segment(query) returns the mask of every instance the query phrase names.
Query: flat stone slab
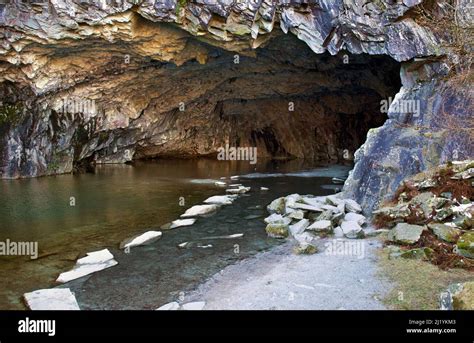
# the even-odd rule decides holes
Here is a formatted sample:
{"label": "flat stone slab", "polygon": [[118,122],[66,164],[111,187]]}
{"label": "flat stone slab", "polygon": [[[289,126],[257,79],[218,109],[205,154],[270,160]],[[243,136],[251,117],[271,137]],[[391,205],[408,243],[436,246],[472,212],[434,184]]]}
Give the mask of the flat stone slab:
{"label": "flat stone slab", "polygon": [[251,188],[250,187],[240,186],[236,188],[234,188],[226,189],[226,192],[234,194],[241,194],[249,192]]}
{"label": "flat stone slab", "polygon": [[213,196],[205,200],[204,203],[209,204],[225,205],[229,205],[232,204],[236,197],[237,196],[229,195],[216,195],[218,196]]}
{"label": "flat stone slab", "polygon": [[25,302],[29,309],[34,310],[81,310],[74,295],[69,288],[53,288],[51,289],[43,289],[34,291],[23,295]]}
{"label": "flat stone slab", "polygon": [[315,198],[303,197],[302,200],[305,204],[317,207],[324,205],[324,200],[320,198]]}
{"label": "flat stone slab", "polygon": [[187,218],[192,217],[209,214],[216,211],[219,207],[218,205],[212,204],[209,204],[205,205],[196,205],[192,207],[185,211],[186,212],[179,217],[183,218]]}
{"label": "flat stone slab", "polygon": [[130,248],[142,245],[150,244],[161,238],[162,234],[162,232],[158,231],[148,231],[144,233],[125,240],[120,244],[120,249],[123,249]]}
{"label": "flat stone slab", "polygon": [[291,207],[295,209],[297,209],[306,210],[314,212],[323,212],[324,210],[320,204],[317,206],[310,205],[301,203],[295,203],[295,205]]}
{"label": "flat stone slab", "polygon": [[71,271],[65,272],[60,274],[56,281],[61,283],[65,283],[104,269],[109,268],[118,264],[118,263],[108,249],[103,249],[103,250],[87,253],[87,256],[76,261],[76,265]]}
{"label": "flat stone slab", "polygon": [[185,226],[190,226],[194,224],[196,220],[195,218],[191,218],[189,219],[179,219],[172,222],[169,228],[170,229],[172,229]]}

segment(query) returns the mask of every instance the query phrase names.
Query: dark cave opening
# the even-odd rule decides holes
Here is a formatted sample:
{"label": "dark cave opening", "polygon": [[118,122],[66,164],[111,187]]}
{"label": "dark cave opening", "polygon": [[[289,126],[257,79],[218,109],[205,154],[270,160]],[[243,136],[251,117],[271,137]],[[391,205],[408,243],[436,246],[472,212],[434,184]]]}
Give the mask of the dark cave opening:
{"label": "dark cave opening", "polygon": [[[300,159],[320,163],[340,163],[350,161],[355,151],[364,143],[368,130],[383,125],[387,117],[381,110],[381,101],[393,98],[400,88],[400,64],[387,56],[315,54],[306,44],[294,36],[280,33],[255,50],[244,53],[236,53],[209,44],[189,35],[180,63],[159,61],[149,57],[144,57],[121,43],[97,46],[70,48],[69,56],[63,49],[51,60],[58,64],[67,63],[73,55],[79,62],[93,54],[104,56],[87,63],[89,70],[76,69],[74,77],[80,81],[65,89],[53,90],[36,97],[22,90],[23,85],[1,84],[1,93],[5,95],[4,102],[24,103],[29,110],[20,124],[0,123],[0,130],[10,132],[2,137],[2,174],[8,177],[44,175],[67,172],[91,171],[95,164],[128,163],[142,160],[166,158],[216,158],[218,149],[227,145],[234,147],[251,147],[257,149],[259,159],[282,160]],[[59,113],[58,105],[65,97],[97,102],[97,112],[92,117],[81,113]],[[14,149],[26,151],[11,159],[11,154]],[[5,141],[7,136],[12,141],[21,143],[18,148]],[[131,63],[122,62],[125,55]],[[10,96],[13,86],[15,97]]]}
{"label": "dark cave opening", "polygon": [[[260,158],[283,160],[299,158],[319,162],[342,162],[351,159],[355,150],[363,144],[368,130],[383,125],[387,117],[381,110],[381,101],[394,96],[400,90],[399,63],[386,56],[376,56],[343,54],[332,56],[328,54],[316,55],[302,42],[290,35],[281,35],[271,40],[269,44],[256,50],[256,56],[240,56],[238,64],[234,61],[236,54],[213,47],[204,66],[192,60],[179,67],[169,66],[168,73],[177,89],[186,85],[185,110],[180,112],[177,107],[169,110],[153,131],[174,132],[177,138],[163,142],[154,135],[145,138],[135,151],[134,159],[195,157],[200,156],[216,157],[216,149],[226,144],[237,147],[257,147]],[[199,91],[200,87],[207,88],[203,93]],[[155,108],[164,106],[158,102]],[[170,94],[178,94],[173,89]]]}

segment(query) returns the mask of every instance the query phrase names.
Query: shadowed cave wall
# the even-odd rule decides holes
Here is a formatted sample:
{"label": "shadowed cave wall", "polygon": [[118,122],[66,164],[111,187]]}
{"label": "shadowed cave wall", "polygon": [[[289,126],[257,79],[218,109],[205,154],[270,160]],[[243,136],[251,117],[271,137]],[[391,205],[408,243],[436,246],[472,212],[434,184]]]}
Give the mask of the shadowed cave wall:
{"label": "shadowed cave wall", "polygon": [[[29,86],[19,83],[3,82],[0,86],[6,117],[0,124],[1,153],[0,168],[3,177],[27,177],[87,170],[97,163],[121,163],[150,158],[189,158],[201,156],[215,158],[220,146],[258,147],[258,158],[285,159],[299,158],[317,162],[340,162],[345,159],[351,159],[354,152],[365,140],[368,129],[382,125],[387,117],[381,110],[380,101],[393,97],[400,88],[399,64],[387,56],[314,54],[305,43],[292,36],[279,33],[250,55],[239,54],[209,45],[187,34],[178,38],[186,40],[185,47],[180,53],[182,61],[165,62],[142,56],[123,43],[107,43],[91,40],[76,45],[73,41],[63,49],[44,50],[49,62],[42,68],[50,75],[51,89],[37,96]],[[170,35],[181,31],[162,24],[152,24],[141,18],[139,26],[159,26]],[[59,69],[62,73],[60,82],[53,82]],[[92,112],[83,110],[93,102]],[[36,53],[45,47],[32,46]]]}

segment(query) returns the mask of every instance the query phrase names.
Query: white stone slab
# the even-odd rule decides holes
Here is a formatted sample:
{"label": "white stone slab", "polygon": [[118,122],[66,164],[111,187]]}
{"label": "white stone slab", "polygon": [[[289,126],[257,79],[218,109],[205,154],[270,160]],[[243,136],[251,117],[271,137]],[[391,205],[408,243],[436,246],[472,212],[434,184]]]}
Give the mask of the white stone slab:
{"label": "white stone slab", "polygon": [[60,274],[56,281],[61,283],[65,283],[70,281],[90,274],[113,266],[117,265],[118,263],[111,254],[108,249],[103,249],[103,250],[87,253],[87,256],[78,260],[75,267],[70,271]]}
{"label": "white stone slab", "polygon": [[34,310],[81,310],[74,295],[69,288],[53,288],[51,289],[43,289],[24,294],[24,298],[27,305],[29,309]]}
{"label": "white stone slab", "polygon": [[189,219],[178,219],[172,222],[169,228],[170,229],[172,229],[185,226],[190,226],[194,224],[196,220],[196,218],[191,218]]}
{"label": "white stone slab", "polygon": [[120,246],[121,250],[122,249],[130,248],[146,244],[151,243],[157,240],[162,237],[162,232],[158,231],[148,231],[123,242]]}
{"label": "white stone slab", "polygon": [[213,196],[205,200],[204,203],[209,204],[225,205],[229,205],[232,204],[235,199],[235,196],[231,195],[216,195],[218,196]]}
{"label": "white stone slab", "polygon": [[220,207],[214,204],[208,204],[206,205],[197,205],[192,207],[187,210],[186,210],[184,214],[179,217],[184,218],[194,217],[196,216],[208,214],[216,211],[216,210]]}

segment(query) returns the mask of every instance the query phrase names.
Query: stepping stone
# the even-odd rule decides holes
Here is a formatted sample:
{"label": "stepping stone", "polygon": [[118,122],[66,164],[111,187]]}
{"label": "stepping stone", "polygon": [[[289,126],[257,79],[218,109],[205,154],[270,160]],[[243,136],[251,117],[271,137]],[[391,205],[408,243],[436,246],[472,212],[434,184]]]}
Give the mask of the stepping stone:
{"label": "stepping stone", "polygon": [[190,226],[194,224],[197,219],[195,218],[191,218],[189,219],[179,219],[172,222],[169,228],[170,229],[172,229],[185,226]]}
{"label": "stepping stone", "polygon": [[215,212],[220,207],[217,205],[213,204],[210,204],[206,205],[196,205],[192,207],[185,211],[186,212],[179,217],[183,218],[187,218],[192,217],[209,214]]}
{"label": "stepping stone", "polygon": [[54,288],[50,289],[43,289],[34,291],[23,295],[25,302],[29,309],[34,310],[80,310],[79,306],[76,299],[74,295],[69,288]]}
{"label": "stepping stone", "polygon": [[209,204],[225,205],[229,205],[232,204],[236,197],[237,196],[227,195],[216,195],[218,196],[213,196],[205,200],[204,203]]}
{"label": "stepping stone", "polygon": [[133,237],[129,239],[127,239],[120,243],[120,249],[123,249],[130,248],[142,245],[150,244],[161,238],[162,234],[162,232],[158,231],[148,231],[144,233]]}
{"label": "stepping stone", "polygon": [[118,263],[108,249],[103,249],[103,250],[87,253],[87,256],[78,260],[75,267],[71,271],[65,272],[60,274],[56,281],[61,283],[65,283],[79,278],[104,269],[109,268],[118,264]]}

